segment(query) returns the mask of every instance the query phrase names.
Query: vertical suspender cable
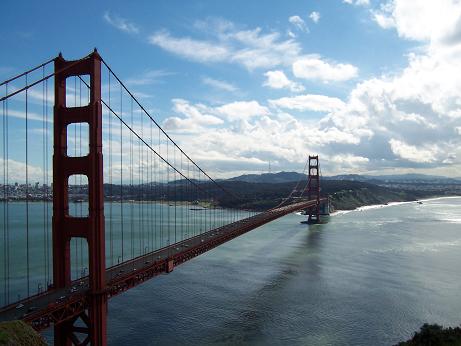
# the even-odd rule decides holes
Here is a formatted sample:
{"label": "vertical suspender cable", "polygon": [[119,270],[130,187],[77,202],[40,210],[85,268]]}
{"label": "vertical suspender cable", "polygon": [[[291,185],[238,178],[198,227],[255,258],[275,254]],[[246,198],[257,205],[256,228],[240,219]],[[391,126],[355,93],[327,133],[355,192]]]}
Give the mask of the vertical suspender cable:
{"label": "vertical suspender cable", "polygon": [[[196,171],[194,167],[194,172],[198,172],[196,174],[194,173],[194,176],[196,176],[197,186],[196,185],[195,190],[196,200],[198,204],[199,202],[200,196],[198,187],[200,183],[200,178],[198,168],[197,171]],[[201,226],[199,220],[200,220],[199,215],[198,213],[194,213],[194,225],[195,233],[201,233]]]}
{"label": "vertical suspender cable", "polygon": [[[145,176],[145,172],[144,149],[142,144],[140,141],[140,161],[141,185],[141,219],[142,241],[142,249],[141,253],[145,253],[146,248],[145,241],[146,241],[145,236],[145,210],[144,212],[145,206],[145,182],[144,180]],[[144,118],[142,113],[140,113],[141,121],[141,137],[144,138]],[[147,233],[147,237],[149,236]],[[147,240],[148,242],[148,237]]]}
{"label": "vertical suspender cable", "polygon": [[[163,190],[163,179],[161,170],[161,166],[160,157],[158,160],[158,177],[159,183],[158,187],[159,191],[159,209],[160,213],[159,218],[160,242],[160,247],[164,247],[163,230],[163,206],[161,202],[162,198]],[[161,144],[160,131],[160,127],[158,130],[158,152],[160,156],[161,154]]]}
{"label": "vertical suspender cable", "polygon": [[[81,273],[82,271],[84,266],[83,245],[83,238],[79,237],[80,257],[80,265],[79,267]],[[79,123],[79,157],[81,157],[83,153],[82,150],[82,123]],[[80,77],[79,80],[79,106],[82,107],[82,81]],[[80,192],[83,188],[83,176],[79,174],[79,186]],[[79,203],[80,209],[80,215],[83,216],[83,203]],[[87,201],[87,202],[89,206],[89,201]],[[89,215],[89,210],[88,213]]]}
{"label": "vertical suspender cable", "polygon": [[[124,219],[123,198],[123,172],[124,168],[123,163],[123,125],[121,121],[120,122],[120,203],[121,225],[121,260],[123,263],[124,259]],[[121,96],[120,103],[120,116],[122,119],[123,113],[123,101]],[[109,72],[109,77],[110,75],[110,70]]]}
{"label": "vertical suspender cable", "polygon": [[[203,231],[204,223],[204,218],[205,212],[201,212],[197,215],[198,227],[199,225],[200,235]],[[198,192],[199,199],[201,208],[203,208],[203,191],[201,188]],[[198,178],[199,186],[202,187],[201,174],[200,170],[198,170]]]}
{"label": "vertical suspender cable", "polygon": [[8,304],[7,294],[8,289],[7,282],[8,278],[7,273],[8,262],[7,253],[7,216],[6,207],[8,203],[8,190],[7,179],[6,160],[7,162],[6,153],[6,99],[2,103],[2,134],[3,174],[3,226],[3,261],[4,283],[3,281],[4,289],[4,301],[3,306]]}
{"label": "vertical suspender cable", "polygon": [[[173,186],[174,190],[174,238],[175,244],[177,241],[177,207],[176,203],[177,195],[177,184],[176,182]],[[176,167],[176,150],[174,146],[173,148],[173,157],[174,167]],[[176,172],[173,172],[173,182],[175,182],[176,178]]]}
{"label": "vertical suspender cable", "polygon": [[[166,203],[167,201],[166,207],[167,205],[167,226],[168,224],[169,225],[171,221],[170,214],[170,193],[169,186],[170,188],[169,179],[169,166],[167,165],[167,199]],[[167,156],[167,160],[169,163],[169,142],[167,138],[166,142]],[[167,229],[168,229],[168,233],[167,238],[168,236],[168,245],[172,244],[171,243],[170,227],[168,226]],[[168,257],[170,254],[169,252]]]}
{"label": "vertical suspender cable", "polygon": [[[131,253],[131,258],[134,258],[134,239],[133,235],[134,223],[134,214],[133,185],[133,140],[132,133],[130,130],[130,192],[131,196],[130,196],[132,201],[130,207],[130,231]],[[131,98],[131,106],[130,113],[131,123],[131,127],[133,127],[133,101]],[[122,88],[121,90],[121,96],[122,94]]]}
{"label": "vertical suspender cable", "polygon": [[[9,232],[9,192],[7,188],[7,192],[6,199],[7,197],[6,210],[6,244],[7,250],[6,248],[7,258],[7,270],[6,274],[7,280],[7,304],[10,300],[10,254],[9,239],[10,241]],[[6,150],[5,162],[6,170],[6,185],[9,186],[9,114],[8,100],[5,100],[6,120],[5,118],[6,126],[5,144]],[[7,96],[8,94],[8,84],[5,85],[6,91]]]}
{"label": "vertical suspender cable", "polygon": [[217,227],[216,222],[216,214],[217,210],[216,208],[217,204],[216,206],[217,200],[217,195],[216,197],[217,192],[216,192],[214,197],[213,198],[213,228],[216,228]]}
{"label": "vertical suspender cable", "polygon": [[[46,176],[47,167],[46,166],[46,121],[45,117],[46,111],[45,86],[45,82],[42,85],[42,149],[43,179],[42,189],[45,189],[45,184],[47,183]],[[47,216],[46,207],[47,203],[45,190],[43,192],[43,206],[42,210],[43,218],[43,250],[44,276],[45,286],[47,281],[47,264],[46,260],[47,244],[46,240],[47,226]],[[42,70],[42,77],[46,76],[45,75],[45,68],[43,65]]]}
{"label": "vertical suspender cable", "polygon": [[[79,278],[79,270],[78,263],[79,265],[78,250],[78,241],[75,237],[73,240],[75,244],[75,264],[73,265],[75,269],[75,278]],[[77,157],[77,124],[73,124],[74,136],[74,146],[73,155]],[[74,107],[77,107],[77,78],[75,75],[74,80]],[[74,194],[76,194],[78,190],[77,189],[77,175],[74,175],[73,184],[74,182]],[[77,206],[74,202],[72,210],[73,209],[76,216],[83,216],[77,214]],[[74,198],[76,197],[75,195]]]}
{"label": "vertical suspender cable", "polygon": [[[155,245],[155,249],[161,248],[160,241],[159,226],[158,228],[159,222],[158,204],[159,196],[159,179],[158,175],[159,165],[157,162],[157,157],[153,153],[153,204],[154,202],[153,209],[153,213],[154,217],[153,221],[154,233]],[[157,143],[155,137],[153,137],[152,147],[154,148]],[[152,136],[155,136],[154,133],[154,127]]]}
{"label": "vertical suspender cable", "polygon": [[[181,189],[180,192],[181,192],[180,197],[180,206],[182,206],[181,209],[180,227],[181,231],[181,240],[184,240],[184,218],[185,220],[184,213],[184,201],[186,200],[184,197],[185,191],[185,185],[183,185],[183,183],[181,183],[180,188]],[[183,164],[182,155],[180,152],[180,164],[181,172],[183,172]],[[184,179],[184,184],[187,184],[187,181],[185,180]]]}
{"label": "vertical suspender cable", "polygon": [[[150,205],[150,218],[151,242],[152,242],[151,247],[151,251],[155,250],[154,235],[154,224],[153,217],[154,219],[153,210],[153,167],[153,161],[154,157],[152,152],[150,152]],[[152,137],[153,135],[153,131],[152,122],[150,122],[150,144],[152,148],[153,146],[153,141]]]}
{"label": "vertical suspender cable", "polygon": [[[186,182],[186,205],[187,209],[186,210],[186,221],[185,219],[186,234],[190,235],[191,233],[190,220],[190,211],[191,213],[190,206],[190,183],[188,182]],[[191,179],[190,174],[189,160],[187,160],[187,175],[189,179]]]}
{"label": "vertical suspender cable", "polygon": [[[143,251],[144,234],[143,229],[143,218],[142,211],[143,213],[142,188],[142,142],[138,139],[139,146],[138,149],[138,162],[139,160],[138,167],[138,195],[139,200],[138,209],[139,221],[138,225],[139,231],[139,254],[142,255]],[[143,118],[141,115],[141,137],[142,139]]]}
{"label": "vertical suspender cable", "polygon": [[49,176],[49,132],[48,109],[48,80],[45,80],[45,95],[46,105],[45,109],[46,125],[45,134],[46,132],[45,149],[45,183],[46,213],[46,266],[47,270],[46,285],[46,290],[51,283],[50,256],[49,231],[50,231],[49,212]]}
{"label": "vertical suspender cable", "polygon": [[[30,262],[29,253],[29,197],[28,162],[28,89],[26,89],[25,94],[26,101],[25,110],[25,129],[26,135],[25,139],[26,149],[25,155],[26,159],[26,166],[25,170],[26,176],[26,251],[27,273],[27,298],[30,294],[30,271],[29,260]],[[25,77],[26,83],[26,87],[28,84],[28,74],[26,74]]]}
{"label": "vertical suspender cable", "polygon": [[[109,192],[110,196],[109,201],[109,254],[111,266],[115,265],[114,264],[113,243],[113,177],[112,147],[112,116],[109,109],[108,112],[109,140],[109,160],[108,158],[109,164]],[[110,88],[110,72],[109,75],[109,96],[108,94],[109,99],[108,101],[110,106],[111,99]]]}
{"label": "vertical suspender cable", "polygon": [[[146,171],[146,181],[145,179],[146,185],[145,193],[146,213],[146,229],[148,236],[147,250],[150,252],[152,248],[151,227],[151,216],[150,212],[151,204],[150,198],[151,188],[150,179],[151,169],[150,171],[151,165],[151,157],[152,153],[146,147],[146,166],[147,170]],[[149,145],[151,146],[151,140],[149,136],[146,136],[149,138],[145,141],[149,141]],[[150,132],[150,126],[149,129]]]}

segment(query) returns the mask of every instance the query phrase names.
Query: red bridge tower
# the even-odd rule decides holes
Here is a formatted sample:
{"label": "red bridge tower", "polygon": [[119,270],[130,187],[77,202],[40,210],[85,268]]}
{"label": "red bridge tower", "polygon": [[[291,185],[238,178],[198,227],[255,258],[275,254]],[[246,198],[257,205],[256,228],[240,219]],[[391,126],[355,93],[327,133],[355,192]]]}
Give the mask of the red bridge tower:
{"label": "red bridge tower", "polygon": [[[107,302],[105,276],[105,251],[103,173],[101,83],[101,59],[96,50],[90,56],[76,61],[65,61],[61,54],[55,60],[55,96],[54,119],[53,192],[53,286],[58,289],[69,289],[71,285],[71,269],[70,242],[71,238],[82,238],[87,241],[89,254],[89,282],[88,310],[54,326],[54,345],[61,345],[106,345],[106,326]],[[88,199],[89,209],[87,217],[74,217],[69,215],[69,177],[76,174],[88,176]],[[73,76],[84,76],[90,76],[90,98],[88,106],[68,108],[66,104],[66,78]],[[75,123],[87,123],[89,128],[89,154],[81,157],[71,157],[67,155],[67,127]],[[77,326],[76,321],[80,318],[85,327]],[[85,336],[83,341],[79,339],[78,334]]]}
{"label": "red bridge tower", "polygon": [[309,167],[308,186],[307,190],[308,194],[308,200],[316,200],[316,206],[312,207],[307,210],[309,224],[320,223],[320,189],[319,166],[319,162],[318,155],[314,156],[309,156]]}

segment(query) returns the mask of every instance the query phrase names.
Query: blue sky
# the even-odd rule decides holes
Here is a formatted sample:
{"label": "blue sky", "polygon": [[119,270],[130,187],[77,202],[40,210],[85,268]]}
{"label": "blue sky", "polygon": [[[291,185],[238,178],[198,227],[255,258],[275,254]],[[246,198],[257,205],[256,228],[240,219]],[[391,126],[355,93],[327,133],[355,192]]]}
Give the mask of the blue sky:
{"label": "blue sky", "polygon": [[461,5],[457,0],[423,0],[415,2],[402,0],[321,0],[299,1],[137,1],[136,5],[123,1],[38,2],[5,0],[0,23],[0,81],[61,52],[69,60],[87,55],[95,46],[114,70],[140,98],[143,104],[155,113],[160,123],[200,164],[218,176],[267,171],[269,160],[273,170],[301,170],[308,153],[320,153],[324,174],[353,173],[381,174],[415,172],[460,176],[461,86],[454,76],[459,73]]}

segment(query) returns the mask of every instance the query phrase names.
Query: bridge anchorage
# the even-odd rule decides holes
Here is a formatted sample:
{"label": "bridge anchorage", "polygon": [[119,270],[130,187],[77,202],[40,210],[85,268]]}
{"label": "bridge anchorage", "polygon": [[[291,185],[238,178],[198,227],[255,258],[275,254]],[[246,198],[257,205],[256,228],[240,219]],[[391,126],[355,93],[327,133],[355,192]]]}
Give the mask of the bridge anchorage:
{"label": "bridge anchorage", "polygon": [[[81,59],[67,62],[61,55],[0,84],[6,93],[0,99],[2,105],[0,137],[3,168],[0,173],[2,223],[0,227],[2,246],[0,272],[0,321],[22,319],[38,331],[54,326],[54,345],[107,345],[108,300],[160,274],[172,272],[176,266],[256,228],[293,212],[307,211],[308,223],[320,223],[321,210],[327,199],[320,196],[320,169],[318,156],[308,156],[308,180],[303,189],[297,189],[300,181],[287,198],[275,207],[259,213],[231,208],[239,198],[200,168],[164,130],[96,51]],[[13,163],[22,157],[26,157],[23,183],[10,184],[18,172]],[[13,131],[25,136],[24,146],[18,146],[8,134]],[[42,161],[41,177],[31,175],[29,166]],[[42,134],[43,138],[34,137],[33,146],[28,139],[31,131]],[[47,89],[54,79],[54,94]],[[52,200],[52,214],[47,208]],[[48,165],[52,151],[52,168]],[[53,108],[53,117],[47,116]]]}

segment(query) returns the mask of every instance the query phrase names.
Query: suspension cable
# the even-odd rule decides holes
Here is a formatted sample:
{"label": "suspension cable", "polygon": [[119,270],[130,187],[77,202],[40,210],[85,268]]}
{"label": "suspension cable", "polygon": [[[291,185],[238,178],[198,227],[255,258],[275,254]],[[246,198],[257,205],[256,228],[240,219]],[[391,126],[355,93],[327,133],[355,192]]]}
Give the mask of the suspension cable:
{"label": "suspension cable", "polygon": [[11,78],[0,83],[0,86],[2,86],[11,82],[30,73],[43,67],[43,68],[47,65],[55,60],[57,58],[52,58],[39,65]]}
{"label": "suspension cable", "polygon": [[150,119],[162,132],[185,156],[211,181],[219,188],[228,194],[232,196],[237,199],[241,199],[222,186],[212,178],[196,164],[194,160],[191,159],[173,139],[163,130],[157,122],[150,114],[141,104],[133,94],[113,71],[101,56],[101,61],[114,76],[120,84],[131,97],[138,105],[141,109]]}
{"label": "suspension cable", "polygon": [[[27,90],[36,85],[51,78],[52,77],[61,73],[69,69],[70,69],[82,61],[90,56],[90,54],[80,59],[76,60],[65,67],[57,71],[55,71],[40,79],[30,84],[28,84],[26,80],[26,86],[17,90],[16,90],[5,96],[0,98],[0,102],[20,93],[23,91]],[[5,84],[7,82],[5,81],[0,84],[1,85]],[[27,73],[25,73],[21,75],[27,75]],[[58,58],[54,58],[53,60],[54,60]]]}
{"label": "suspension cable", "polygon": [[[296,185],[292,190],[288,196],[287,198],[283,199],[282,200],[278,205],[274,207],[269,209],[269,211],[280,207],[284,204],[290,199],[297,189],[299,185],[303,179],[303,177],[301,176],[298,181]],[[302,175],[305,172],[308,165],[308,160],[307,160],[304,167]]]}

